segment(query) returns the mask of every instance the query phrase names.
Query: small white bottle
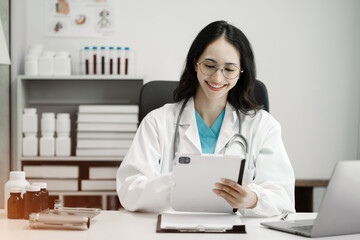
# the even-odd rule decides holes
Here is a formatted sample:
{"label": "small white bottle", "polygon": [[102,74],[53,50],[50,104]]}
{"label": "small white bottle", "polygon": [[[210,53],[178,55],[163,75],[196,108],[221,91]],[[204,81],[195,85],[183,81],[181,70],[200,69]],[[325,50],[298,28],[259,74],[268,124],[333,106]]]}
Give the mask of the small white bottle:
{"label": "small white bottle", "polygon": [[36,135],[37,134],[28,133],[24,133],[23,144],[23,149],[22,147],[23,155],[24,156],[37,156],[38,154],[38,139]]}
{"label": "small white bottle", "polygon": [[25,176],[25,172],[21,171],[11,171],[10,174],[10,179],[5,183],[4,192],[5,213],[7,216],[7,200],[9,199],[10,195],[10,189],[13,188],[21,188],[22,196],[25,192],[25,186],[30,185],[28,181],[26,181]]}
{"label": "small white bottle", "polygon": [[54,58],[54,75],[57,76],[67,76],[71,75],[71,58],[69,53],[67,52],[57,52]]}
{"label": "small white bottle", "polygon": [[40,139],[40,156],[54,156],[55,154],[55,141],[54,137],[55,129],[55,114],[53,113],[44,113],[42,114],[41,123],[41,130],[42,136]]}
{"label": "small white bottle", "polygon": [[56,125],[57,139],[56,137],[55,148],[56,148],[55,153],[56,156],[70,156],[71,154],[71,149],[70,126],[71,126],[70,119],[70,114],[66,113],[59,113],[58,115],[57,113]]}
{"label": "small white bottle", "polygon": [[37,76],[38,74],[38,56],[35,54],[27,54],[25,58],[25,75],[30,76]]}
{"label": "small white bottle", "polygon": [[23,156],[37,156],[38,154],[38,140],[37,136],[38,126],[38,117],[36,113],[36,108],[25,108],[22,117],[22,131],[24,135],[22,147],[23,152]]}
{"label": "small white bottle", "polygon": [[50,51],[45,51],[47,52],[44,52],[40,55],[38,63],[38,74],[41,76],[52,76],[54,73],[54,53]]}

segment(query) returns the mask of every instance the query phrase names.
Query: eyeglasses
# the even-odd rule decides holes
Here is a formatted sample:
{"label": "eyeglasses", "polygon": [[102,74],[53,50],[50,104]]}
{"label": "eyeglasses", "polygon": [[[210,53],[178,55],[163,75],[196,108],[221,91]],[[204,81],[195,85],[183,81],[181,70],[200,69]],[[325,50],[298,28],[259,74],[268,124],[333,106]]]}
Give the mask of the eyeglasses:
{"label": "eyeglasses", "polygon": [[218,67],[214,62],[206,60],[203,60],[205,61],[195,63],[199,66],[200,70],[204,75],[211,76],[214,74],[220,69],[220,70],[225,78],[228,79],[233,79],[237,78],[240,74],[244,72],[242,69],[240,72],[240,67],[236,65],[232,64],[225,65],[221,68]]}

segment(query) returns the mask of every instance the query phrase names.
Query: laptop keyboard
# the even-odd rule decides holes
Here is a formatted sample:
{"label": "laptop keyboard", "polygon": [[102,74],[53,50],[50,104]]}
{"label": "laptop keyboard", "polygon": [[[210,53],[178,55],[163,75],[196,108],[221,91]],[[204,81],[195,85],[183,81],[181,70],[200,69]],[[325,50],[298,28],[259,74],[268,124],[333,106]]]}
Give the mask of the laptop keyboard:
{"label": "laptop keyboard", "polygon": [[313,226],[314,225],[306,225],[304,226],[299,226],[291,227],[290,229],[297,231],[299,231],[311,233]]}

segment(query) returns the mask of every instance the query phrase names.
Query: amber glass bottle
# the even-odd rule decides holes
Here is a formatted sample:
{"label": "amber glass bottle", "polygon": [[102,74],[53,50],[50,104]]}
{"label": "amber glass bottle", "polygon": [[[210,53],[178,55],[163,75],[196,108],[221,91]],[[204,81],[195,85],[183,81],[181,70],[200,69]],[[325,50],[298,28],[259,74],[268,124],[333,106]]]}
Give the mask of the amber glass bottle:
{"label": "amber glass bottle", "polygon": [[29,185],[25,187],[26,191],[27,192],[23,195],[24,203],[24,219],[29,219],[30,212],[31,213],[37,213],[41,212],[41,203],[40,186]]}
{"label": "amber glass bottle", "polygon": [[21,188],[11,188],[10,191],[10,196],[7,202],[7,211],[8,215],[7,215],[9,219],[22,219],[24,214],[23,209],[23,200],[21,196]]}
{"label": "amber glass bottle", "polygon": [[40,193],[42,205],[41,207],[41,211],[48,210],[49,208],[48,203],[49,205],[49,192],[47,190],[47,183],[41,182],[37,182],[39,183],[32,183],[32,185],[40,186]]}

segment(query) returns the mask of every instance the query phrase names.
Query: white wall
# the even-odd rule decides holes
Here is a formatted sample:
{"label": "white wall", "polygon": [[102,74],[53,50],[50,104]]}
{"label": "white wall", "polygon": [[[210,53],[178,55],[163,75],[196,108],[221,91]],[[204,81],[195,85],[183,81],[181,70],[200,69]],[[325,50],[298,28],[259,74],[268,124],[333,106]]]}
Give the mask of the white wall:
{"label": "white wall", "polygon": [[229,0],[225,1],[193,0],[172,1],[164,0],[117,0],[118,20],[117,32],[112,36],[94,39],[80,38],[47,38],[43,36],[43,0],[32,0],[30,5],[29,1],[12,0],[14,11],[22,12],[25,4],[27,13],[20,15],[12,14],[13,18],[22,20],[24,24],[22,29],[13,29],[19,38],[13,37],[13,70],[22,64],[22,59],[15,56],[24,55],[23,49],[35,43],[43,44],[46,50],[66,50],[72,53],[74,70],[78,73],[77,62],[79,49],[86,45],[112,45],[129,46],[137,51],[137,73],[145,77],[145,81],[158,80],[178,80],[180,75],[189,46],[196,35],[203,27],[212,21],[222,19],[226,20],[243,30],[253,44],[258,70],[258,78],[267,85],[270,96],[270,111],[282,125],[284,142],[293,165],[298,179],[317,178],[329,178],[335,162],[346,159],[356,159],[358,150],[360,73],[359,69],[360,55],[359,43],[360,39],[360,1],[354,0],[271,0]]}

